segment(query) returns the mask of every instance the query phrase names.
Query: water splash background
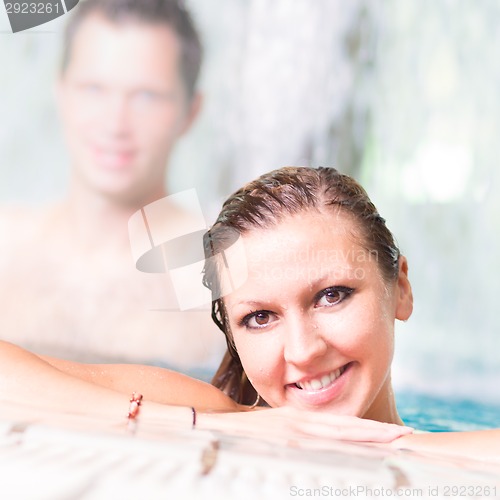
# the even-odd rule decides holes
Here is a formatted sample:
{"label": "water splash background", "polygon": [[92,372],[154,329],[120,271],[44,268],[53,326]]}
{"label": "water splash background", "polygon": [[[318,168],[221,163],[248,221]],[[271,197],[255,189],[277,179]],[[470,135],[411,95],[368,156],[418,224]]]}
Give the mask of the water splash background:
{"label": "water splash background", "polygon": [[[416,304],[411,321],[398,326],[394,380],[399,390],[414,389],[434,395],[456,396],[500,403],[500,317],[497,313],[500,276],[499,252],[500,192],[498,168],[500,117],[500,59],[500,4],[495,0],[462,1],[454,0],[280,0],[190,0],[191,7],[203,36],[207,55],[201,83],[205,96],[205,109],[193,131],[181,142],[169,166],[170,191],[196,187],[207,211],[214,214],[222,199],[241,183],[265,171],[287,164],[334,165],[363,182],[409,259]],[[0,201],[39,204],[61,196],[68,178],[67,160],[54,106],[52,87],[57,68],[63,19],[25,33],[9,34],[6,14],[0,8]]]}

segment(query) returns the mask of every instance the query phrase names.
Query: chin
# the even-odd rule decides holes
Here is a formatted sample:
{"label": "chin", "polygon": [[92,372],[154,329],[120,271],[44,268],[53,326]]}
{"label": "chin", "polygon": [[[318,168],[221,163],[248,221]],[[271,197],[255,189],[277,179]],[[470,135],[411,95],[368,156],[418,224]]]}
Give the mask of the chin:
{"label": "chin", "polygon": [[346,401],[344,402],[333,402],[320,410],[324,412],[329,412],[333,414],[363,418],[364,413],[363,409],[363,405],[355,402]]}

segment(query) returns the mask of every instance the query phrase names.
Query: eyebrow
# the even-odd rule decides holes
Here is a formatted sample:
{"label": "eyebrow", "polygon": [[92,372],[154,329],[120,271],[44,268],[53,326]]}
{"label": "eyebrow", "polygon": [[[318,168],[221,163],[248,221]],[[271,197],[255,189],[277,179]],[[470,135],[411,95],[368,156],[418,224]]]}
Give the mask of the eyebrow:
{"label": "eyebrow", "polygon": [[248,306],[261,307],[263,304],[264,303],[269,301],[257,301],[251,300],[245,301],[247,300],[243,300],[239,302],[238,302],[233,305],[231,309],[232,309],[237,306],[242,306],[240,305]]}
{"label": "eyebrow", "polygon": [[322,273],[318,278],[313,281],[309,281],[309,287],[314,288],[318,286],[323,282],[329,279],[330,275],[333,273],[332,281],[344,281],[345,279],[360,281],[353,276],[349,277],[350,272],[354,268],[350,266],[335,266],[335,269],[329,269],[326,273]]}
{"label": "eyebrow", "polygon": [[[311,290],[321,286],[322,287],[322,283],[328,280],[329,276],[334,273],[335,279],[332,279],[333,284],[325,286],[340,286],[340,282],[348,279],[351,281],[360,281],[357,277],[346,277],[346,273],[353,268],[350,266],[335,266],[335,269],[328,269],[313,281],[307,282],[306,287]],[[232,309],[237,306],[252,306],[258,308],[263,307],[273,301],[269,300],[242,300],[235,303],[231,308]],[[343,273],[339,272],[339,268]]]}

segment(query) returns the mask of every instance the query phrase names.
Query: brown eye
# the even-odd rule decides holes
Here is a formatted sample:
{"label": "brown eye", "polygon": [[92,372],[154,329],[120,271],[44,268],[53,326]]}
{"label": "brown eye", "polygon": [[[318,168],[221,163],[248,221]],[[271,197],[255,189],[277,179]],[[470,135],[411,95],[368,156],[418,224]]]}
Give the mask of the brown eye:
{"label": "brown eye", "polygon": [[269,313],[265,312],[262,312],[258,313],[254,316],[255,322],[259,325],[264,325],[268,323],[269,321]]}
{"label": "brown eye", "polygon": [[333,290],[335,291],[330,291],[325,294],[324,297],[326,302],[330,304],[335,304],[339,302],[343,299],[343,295],[345,295],[346,294],[337,290]]}
{"label": "brown eye", "polygon": [[252,329],[256,329],[263,328],[271,324],[277,320],[277,316],[273,313],[269,311],[257,311],[248,315],[244,318],[242,322],[247,328]]}
{"label": "brown eye", "polygon": [[338,304],[342,302],[351,295],[354,291],[354,289],[347,287],[330,287],[323,290],[316,296],[316,303],[315,307],[330,307]]}

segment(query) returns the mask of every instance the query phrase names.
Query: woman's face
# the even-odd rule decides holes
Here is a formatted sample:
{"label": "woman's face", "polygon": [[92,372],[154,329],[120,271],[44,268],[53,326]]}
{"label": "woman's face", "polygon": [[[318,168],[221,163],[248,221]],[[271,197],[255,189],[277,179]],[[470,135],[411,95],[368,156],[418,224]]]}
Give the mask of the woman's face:
{"label": "woman's face", "polygon": [[244,285],[224,298],[232,334],[245,371],[258,393],[271,406],[290,406],[384,420],[384,412],[392,398],[390,371],[394,345],[394,318],[407,319],[411,313],[412,305],[411,291],[406,272],[406,260],[401,259],[399,280],[389,285],[382,278],[376,256],[363,248],[356,223],[347,215],[333,211],[329,214],[308,211],[287,218],[268,229],[255,229],[245,233],[242,239],[246,253],[248,277]]}

